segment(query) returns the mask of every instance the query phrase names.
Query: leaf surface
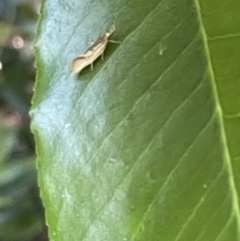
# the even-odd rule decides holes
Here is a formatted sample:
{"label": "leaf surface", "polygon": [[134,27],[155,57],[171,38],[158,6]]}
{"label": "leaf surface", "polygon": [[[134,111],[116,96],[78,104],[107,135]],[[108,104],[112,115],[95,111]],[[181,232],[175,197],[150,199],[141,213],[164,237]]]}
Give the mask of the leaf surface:
{"label": "leaf surface", "polygon": [[[240,239],[239,210],[239,174],[240,142],[239,119],[240,100],[239,75],[239,29],[238,18],[240,11],[240,4],[232,0],[215,1],[165,0],[155,0],[146,2],[142,0],[113,2],[109,0],[100,1],[54,0],[45,0],[42,8],[36,44],[38,74],[32,110],[32,127],[37,143],[39,179],[51,240],[60,241],[78,240],[85,241],[131,241],[159,240],[170,241],[212,241],[236,241]],[[98,59],[94,62],[93,72],[88,66],[78,75],[70,74],[71,61],[78,55],[85,51],[89,44],[108,30],[113,23],[117,28],[111,39],[123,42],[119,44],[109,43],[104,53],[104,60]]]}

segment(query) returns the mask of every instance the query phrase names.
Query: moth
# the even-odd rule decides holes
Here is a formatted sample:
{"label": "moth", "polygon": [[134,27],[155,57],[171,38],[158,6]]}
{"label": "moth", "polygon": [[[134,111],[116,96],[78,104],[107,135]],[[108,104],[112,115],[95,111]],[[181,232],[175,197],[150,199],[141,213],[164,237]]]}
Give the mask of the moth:
{"label": "moth", "polygon": [[[89,65],[91,65],[91,68],[93,68],[93,63],[99,56],[103,56],[103,54],[107,45],[107,44],[110,40],[109,39],[109,38],[113,33],[115,30],[116,29],[114,25],[113,25],[108,32],[105,33],[101,36],[90,46],[81,54],[74,58],[71,64],[71,73],[75,74],[79,72]],[[117,41],[110,41],[113,42],[118,43]]]}

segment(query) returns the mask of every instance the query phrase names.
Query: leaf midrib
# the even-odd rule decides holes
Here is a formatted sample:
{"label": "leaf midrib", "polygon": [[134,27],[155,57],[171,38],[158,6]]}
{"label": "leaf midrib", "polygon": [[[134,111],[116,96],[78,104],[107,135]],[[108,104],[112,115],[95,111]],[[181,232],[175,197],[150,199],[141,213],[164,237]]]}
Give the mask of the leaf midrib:
{"label": "leaf midrib", "polygon": [[231,162],[231,158],[226,134],[226,130],[224,126],[224,118],[223,111],[221,106],[219,97],[217,89],[215,74],[213,68],[210,51],[208,43],[208,37],[205,28],[201,13],[201,9],[200,5],[199,0],[194,0],[197,13],[197,15],[200,27],[200,34],[202,35],[203,43],[207,61],[207,65],[210,77],[211,84],[213,92],[213,96],[215,100],[216,108],[216,113],[218,116],[221,135],[223,146],[223,154],[225,158],[224,158],[229,175],[229,181],[232,198],[233,211],[235,211],[237,223],[238,234],[240,235],[240,211],[238,194],[236,184],[234,180],[234,176],[233,167]]}

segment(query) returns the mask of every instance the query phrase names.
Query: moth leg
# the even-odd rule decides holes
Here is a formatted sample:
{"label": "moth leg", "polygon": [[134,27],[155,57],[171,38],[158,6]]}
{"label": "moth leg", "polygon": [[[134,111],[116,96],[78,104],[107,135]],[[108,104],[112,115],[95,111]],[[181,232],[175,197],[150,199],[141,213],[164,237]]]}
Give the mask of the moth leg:
{"label": "moth leg", "polygon": [[101,59],[104,60],[104,51],[101,55]]}
{"label": "moth leg", "polygon": [[112,43],[119,44],[123,43],[121,41],[109,40],[111,39],[107,40]]}
{"label": "moth leg", "polygon": [[93,63],[91,63],[91,71],[93,71]]}

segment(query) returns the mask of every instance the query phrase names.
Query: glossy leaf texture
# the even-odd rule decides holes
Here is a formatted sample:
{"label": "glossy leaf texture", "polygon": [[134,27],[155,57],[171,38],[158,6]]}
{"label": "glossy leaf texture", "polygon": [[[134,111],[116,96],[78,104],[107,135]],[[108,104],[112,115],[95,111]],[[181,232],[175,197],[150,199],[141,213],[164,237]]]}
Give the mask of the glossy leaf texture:
{"label": "glossy leaf texture", "polygon": [[[238,17],[240,13],[240,3],[233,0],[194,0],[154,0],[150,1],[138,0],[109,1],[45,0],[42,7],[36,43],[37,57],[36,65],[38,70],[32,109],[32,127],[37,143],[39,182],[42,197],[46,210],[46,217],[49,228],[49,235],[52,241],[131,241],[159,240],[170,241],[236,241],[240,239],[239,195],[240,150],[239,145],[240,137],[239,124],[240,98],[239,77],[240,43]],[[114,23],[116,30],[110,38],[121,42],[121,44],[109,43],[104,53],[104,59],[99,58],[94,63],[94,68],[87,67],[78,75],[71,75],[70,70],[71,61],[78,55],[85,51],[90,44],[110,28]]]}

